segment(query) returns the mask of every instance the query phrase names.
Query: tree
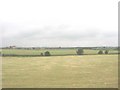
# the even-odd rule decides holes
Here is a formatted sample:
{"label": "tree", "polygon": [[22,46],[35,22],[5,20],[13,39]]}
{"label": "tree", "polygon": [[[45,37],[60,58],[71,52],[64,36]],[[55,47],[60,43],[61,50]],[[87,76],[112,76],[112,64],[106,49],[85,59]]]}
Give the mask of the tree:
{"label": "tree", "polygon": [[47,56],[51,56],[50,52],[48,51],[46,51],[44,55]]}
{"label": "tree", "polygon": [[108,54],[108,50],[105,50],[105,54]]}
{"label": "tree", "polygon": [[97,53],[99,54],[103,54],[103,51],[101,50]]}
{"label": "tree", "polygon": [[76,51],[77,55],[82,55],[84,52],[82,48],[80,48]]}
{"label": "tree", "polygon": [[43,53],[41,53],[41,56],[43,56]]}

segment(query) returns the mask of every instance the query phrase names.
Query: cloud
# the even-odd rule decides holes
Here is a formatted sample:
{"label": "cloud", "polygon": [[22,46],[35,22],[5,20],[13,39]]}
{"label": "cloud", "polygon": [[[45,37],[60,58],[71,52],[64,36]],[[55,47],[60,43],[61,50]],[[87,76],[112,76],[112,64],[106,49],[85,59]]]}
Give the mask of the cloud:
{"label": "cloud", "polygon": [[2,39],[3,43],[1,44],[4,46],[14,45],[21,46],[60,46],[58,45],[65,46],[94,46],[107,45],[107,46],[111,45],[115,46],[118,42],[117,37],[118,37],[117,33],[118,33],[117,29],[118,29],[117,23],[118,19],[116,16],[118,12],[117,8],[118,4],[118,1],[112,0],[82,0],[30,0],[19,0],[21,1],[15,0],[1,0],[0,3],[0,13],[1,11],[0,18],[0,30],[2,34]]}
{"label": "cloud", "polygon": [[[42,28],[32,29],[25,29],[17,30],[17,32],[8,33],[9,30],[7,30],[4,32],[4,36],[2,37],[3,41],[3,45],[12,45],[12,44],[20,46],[40,46],[38,45],[45,46],[43,45],[50,46],[48,45],[53,46],[55,46],[57,42],[58,43],[59,43],[61,47],[62,45],[62,44],[66,43],[65,45],[70,42],[75,44],[76,46],[80,44],[83,45],[79,42],[85,42],[83,43],[89,42],[93,43],[97,45],[96,41],[102,42],[100,43],[104,42],[104,45],[107,45],[107,40],[112,40],[117,38],[117,32],[104,32],[98,29],[92,29],[94,28],[88,29],[81,29],[77,27],[75,27],[64,25],[60,25],[55,27],[51,26],[46,26]],[[117,42],[116,39],[115,41]],[[13,28],[15,29],[17,28]],[[12,30],[14,31],[16,30]],[[111,45],[113,45],[112,43]]]}

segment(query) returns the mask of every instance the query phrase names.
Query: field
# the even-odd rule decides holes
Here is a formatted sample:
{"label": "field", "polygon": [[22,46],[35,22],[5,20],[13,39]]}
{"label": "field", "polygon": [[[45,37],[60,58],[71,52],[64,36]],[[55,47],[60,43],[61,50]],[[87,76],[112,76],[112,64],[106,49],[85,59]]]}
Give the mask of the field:
{"label": "field", "polygon": [[[50,55],[76,55],[76,53],[77,49],[44,49],[32,50],[18,49],[3,49],[2,52],[4,54],[9,54],[14,55],[12,54],[17,55],[41,55],[39,54],[46,52],[44,51],[48,51],[52,54]],[[98,54],[98,52],[99,50],[85,49],[84,50],[84,54],[90,54],[88,55],[93,54]],[[109,54],[114,54],[119,52],[116,50],[109,50]]]}
{"label": "field", "polygon": [[[74,87],[87,88],[117,88],[118,86],[118,55],[116,54],[112,55],[93,55],[73,56],[60,56],[40,57],[3,57],[3,67],[3,88],[48,88],[52,87],[63,88],[70,87],[70,88]],[[5,50],[4,53],[6,53]],[[37,52],[36,50],[35,53]],[[28,52],[23,52],[26,53]]]}

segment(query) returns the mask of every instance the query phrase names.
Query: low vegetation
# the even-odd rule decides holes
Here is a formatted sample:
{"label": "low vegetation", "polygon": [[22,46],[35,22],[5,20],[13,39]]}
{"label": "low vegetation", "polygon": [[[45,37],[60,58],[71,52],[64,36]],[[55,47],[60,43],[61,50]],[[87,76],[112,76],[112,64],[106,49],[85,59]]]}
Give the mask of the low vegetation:
{"label": "low vegetation", "polygon": [[48,51],[47,51],[43,54],[46,56],[51,56],[50,52]]}
{"label": "low vegetation", "polygon": [[103,54],[103,51],[101,50],[97,53],[99,54]]}
{"label": "low vegetation", "polygon": [[108,54],[108,50],[105,50],[105,54]]}
{"label": "low vegetation", "polygon": [[[37,49],[39,50],[34,49],[30,50],[26,49],[3,49],[2,52],[3,55],[9,55],[12,57],[8,57],[3,57],[3,78],[2,76],[3,84],[3,88],[52,88],[52,87],[59,88],[73,87],[84,88],[114,88],[118,87],[118,79],[117,75],[118,75],[117,71],[118,59],[117,50],[109,49],[109,53],[108,50],[94,49],[86,49],[80,48],[78,49]],[[24,55],[25,57],[18,57],[13,57],[10,55]],[[26,58],[27,55],[32,56],[30,57],[27,57]],[[37,57],[31,57],[35,55],[36,55]],[[63,55],[64,57],[61,56]],[[51,57],[46,57],[49,56]]]}
{"label": "low vegetation", "polygon": [[77,55],[83,55],[84,53],[83,49],[81,48],[80,48],[76,51],[77,53]]}
{"label": "low vegetation", "polygon": [[2,72],[3,78],[2,76],[3,83],[2,81],[3,88],[54,88],[75,88],[117,88],[118,86],[118,55],[108,55],[102,54],[104,55],[93,55],[67,56],[61,57],[61,56],[41,57],[3,57],[3,74]]}
{"label": "low vegetation", "polygon": [[[45,52],[48,51],[50,54],[50,56],[59,56],[74,55],[84,55],[82,54],[87,55],[96,55],[101,53],[101,51],[100,50],[88,49],[78,48],[80,49],[41,49],[35,50],[21,49],[3,49],[2,51],[2,55],[5,56],[14,56],[18,55],[18,56],[22,55],[26,56],[24,55],[29,56],[45,56]],[[109,50],[109,53],[108,53],[108,49],[106,52],[104,49],[104,53],[102,50],[102,53],[107,54],[114,54],[118,54],[118,50],[114,50],[113,49]]]}

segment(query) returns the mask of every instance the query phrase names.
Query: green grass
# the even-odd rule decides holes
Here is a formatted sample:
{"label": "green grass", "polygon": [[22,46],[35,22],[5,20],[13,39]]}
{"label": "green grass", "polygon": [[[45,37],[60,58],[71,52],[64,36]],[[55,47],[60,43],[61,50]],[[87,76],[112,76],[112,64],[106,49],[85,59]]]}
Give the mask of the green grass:
{"label": "green grass", "polygon": [[[46,52],[44,51],[48,51],[52,54],[50,55],[59,55],[72,54],[76,54],[76,50],[78,49],[43,49],[33,50],[29,50],[21,49],[23,50],[17,49],[3,49],[2,52],[4,54],[11,54],[24,55],[41,55],[39,54]],[[84,54],[97,54],[99,50],[96,50],[84,49]],[[119,51],[115,50],[109,50],[109,53],[116,53]]]}
{"label": "green grass", "polygon": [[25,55],[40,55],[40,54],[45,52],[46,51],[51,51],[49,52],[53,55],[62,54],[75,54],[76,52],[76,50],[72,49],[46,49],[32,50],[26,50],[22,49],[24,50],[14,49],[6,49],[1,52],[4,54],[12,54]]}
{"label": "green grass", "polygon": [[85,56],[61,56],[41,57],[3,57],[3,88],[48,88],[53,87],[60,88],[58,87],[64,88],[69,87],[92,88],[117,88],[118,86],[118,55],[87,55]]}

